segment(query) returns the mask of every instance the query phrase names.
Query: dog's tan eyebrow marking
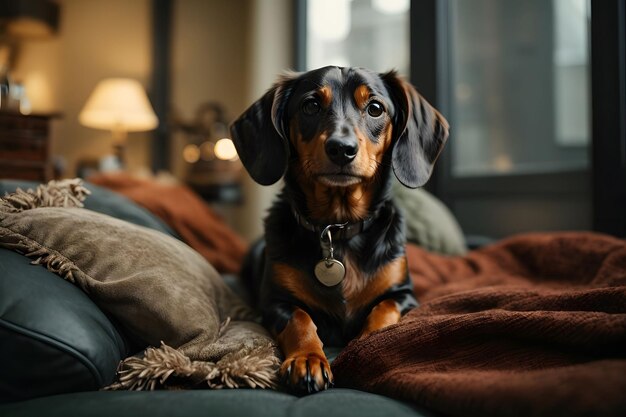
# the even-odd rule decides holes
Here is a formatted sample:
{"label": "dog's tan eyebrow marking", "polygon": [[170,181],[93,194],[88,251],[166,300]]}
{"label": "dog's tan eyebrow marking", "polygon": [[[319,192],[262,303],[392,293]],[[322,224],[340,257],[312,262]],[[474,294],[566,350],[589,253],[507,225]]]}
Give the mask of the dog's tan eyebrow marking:
{"label": "dog's tan eyebrow marking", "polygon": [[332,100],[332,90],[330,86],[326,85],[324,86],[323,86],[317,91],[321,101],[321,103],[323,107],[327,107],[331,104]]}
{"label": "dog's tan eyebrow marking", "polygon": [[366,85],[362,84],[364,85],[360,85],[355,89],[354,94],[354,98],[357,105],[360,109],[363,109],[369,98],[371,93],[370,89]]}

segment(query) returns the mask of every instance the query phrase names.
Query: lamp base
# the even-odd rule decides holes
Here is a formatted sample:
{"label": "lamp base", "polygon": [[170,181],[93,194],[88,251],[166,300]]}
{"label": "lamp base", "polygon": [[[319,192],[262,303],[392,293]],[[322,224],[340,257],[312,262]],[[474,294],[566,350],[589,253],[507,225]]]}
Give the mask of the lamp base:
{"label": "lamp base", "polygon": [[119,142],[114,144],[114,154],[118,161],[119,165],[121,169],[125,168],[126,164],[125,157],[125,147],[126,147],[125,143],[121,143]]}
{"label": "lamp base", "polygon": [[120,171],[124,169],[119,160],[117,156],[112,154],[103,157],[99,159],[98,164],[98,171],[103,172],[111,172]]}

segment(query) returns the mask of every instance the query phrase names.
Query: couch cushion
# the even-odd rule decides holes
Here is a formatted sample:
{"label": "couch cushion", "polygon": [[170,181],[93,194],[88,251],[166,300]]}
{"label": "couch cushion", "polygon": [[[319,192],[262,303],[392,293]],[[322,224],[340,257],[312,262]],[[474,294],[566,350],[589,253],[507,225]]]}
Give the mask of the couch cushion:
{"label": "couch cushion", "polygon": [[398,181],[394,181],[393,190],[393,198],[398,207],[403,211],[406,223],[406,235],[408,241],[419,245],[429,251],[450,255],[460,255],[465,253],[467,249],[462,230],[454,216],[446,206],[437,198],[423,189],[410,189],[403,186]]}
{"label": "couch cushion", "polygon": [[110,321],[82,291],[42,267],[34,267],[25,256],[0,248],[0,402],[21,400],[28,398],[66,392],[97,389],[112,382],[118,362],[130,353],[131,349]]}
{"label": "couch cushion", "polygon": [[69,415],[100,417],[133,417],[137,416],[168,417],[222,416],[237,417],[371,417],[387,416],[400,417],[417,417],[432,416],[433,414],[383,396],[347,389],[332,389],[300,398],[277,391],[240,389],[211,391],[204,390],[167,392],[162,391],[150,392],[99,392],[63,395],[33,400],[28,402],[0,406],[0,415],[14,417],[44,415],[48,417],[65,417]]}

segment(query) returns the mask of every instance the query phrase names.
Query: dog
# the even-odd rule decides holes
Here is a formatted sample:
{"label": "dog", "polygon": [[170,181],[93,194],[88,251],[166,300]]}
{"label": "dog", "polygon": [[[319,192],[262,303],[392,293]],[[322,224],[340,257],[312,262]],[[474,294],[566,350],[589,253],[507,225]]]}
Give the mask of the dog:
{"label": "dog", "polygon": [[407,267],[403,217],[390,198],[393,175],[405,186],[415,188],[425,184],[448,137],[449,122],[394,71],[380,74],[366,69],[329,66],[308,72],[284,74],[269,91],[247,109],[231,126],[231,134],[241,162],[251,177],[259,184],[270,185],[283,178],[284,186],[265,220],[265,241],[254,284],[264,324],[274,335],[285,357],[279,372],[283,381],[292,391],[302,394],[313,393],[333,386],[333,374],[323,350],[324,345],[341,346],[399,321],[402,315],[417,305]]}

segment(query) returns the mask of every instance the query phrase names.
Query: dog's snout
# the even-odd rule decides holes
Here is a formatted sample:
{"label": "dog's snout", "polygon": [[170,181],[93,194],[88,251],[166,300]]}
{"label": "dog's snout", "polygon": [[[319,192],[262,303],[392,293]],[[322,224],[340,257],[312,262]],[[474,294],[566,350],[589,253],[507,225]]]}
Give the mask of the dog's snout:
{"label": "dog's snout", "polygon": [[325,151],[331,161],[336,164],[342,166],[346,165],[356,158],[358,150],[358,143],[355,138],[348,136],[346,137],[332,137],[328,139],[325,145]]}

